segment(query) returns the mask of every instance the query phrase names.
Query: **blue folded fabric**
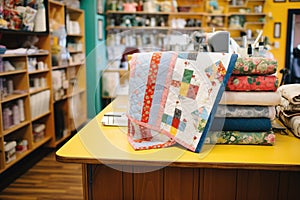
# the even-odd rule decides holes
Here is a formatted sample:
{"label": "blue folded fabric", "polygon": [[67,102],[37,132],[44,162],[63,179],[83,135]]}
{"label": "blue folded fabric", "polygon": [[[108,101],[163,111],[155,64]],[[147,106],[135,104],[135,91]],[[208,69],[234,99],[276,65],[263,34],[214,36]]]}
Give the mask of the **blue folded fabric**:
{"label": "blue folded fabric", "polygon": [[270,131],[272,127],[270,118],[214,118],[213,122],[210,128],[210,131],[244,131],[248,132],[253,131]]}

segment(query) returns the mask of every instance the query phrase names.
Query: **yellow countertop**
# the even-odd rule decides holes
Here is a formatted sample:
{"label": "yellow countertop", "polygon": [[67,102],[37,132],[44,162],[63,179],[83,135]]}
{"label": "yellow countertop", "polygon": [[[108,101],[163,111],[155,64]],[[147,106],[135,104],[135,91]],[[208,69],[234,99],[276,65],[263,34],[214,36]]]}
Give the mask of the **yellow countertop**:
{"label": "yellow countertop", "polygon": [[120,99],[113,102],[93,119],[74,136],[62,147],[56,153],[57,160],[63,162],[70,162],[88,164],[101,164],[99,163],[109,164],[161,166],[165,165],[183,167],[229,168],[250,169],[283,170],[300,170],[300,140],[292,136],[276,134],[276,140],[275,145],[271,146],[253,145],[217,145],[210,147],[206,146],[207,150],[203,150],[200,154],[189,151],[178,145],[161,149],[141,150],[135,151],[127,141],[127,127],[111,127],[102,125],[101,120],[105,112],[114,111],[125,111],[127,103],[125,99]]}

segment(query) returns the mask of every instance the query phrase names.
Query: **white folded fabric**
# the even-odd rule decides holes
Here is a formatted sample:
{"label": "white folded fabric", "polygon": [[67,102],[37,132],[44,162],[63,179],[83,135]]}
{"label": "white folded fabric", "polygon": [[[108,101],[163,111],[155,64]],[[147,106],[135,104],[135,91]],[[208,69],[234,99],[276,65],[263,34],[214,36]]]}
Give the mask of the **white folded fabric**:
{"label": "white folded fabric", "polygon": [[220,103],[220,104],[235,105],[254,105],[269,106],[273,106],[280,105],[281,100],[281,96],[279,92],[278,91],[274,92],[243,92],[225,91],[222,96]]}

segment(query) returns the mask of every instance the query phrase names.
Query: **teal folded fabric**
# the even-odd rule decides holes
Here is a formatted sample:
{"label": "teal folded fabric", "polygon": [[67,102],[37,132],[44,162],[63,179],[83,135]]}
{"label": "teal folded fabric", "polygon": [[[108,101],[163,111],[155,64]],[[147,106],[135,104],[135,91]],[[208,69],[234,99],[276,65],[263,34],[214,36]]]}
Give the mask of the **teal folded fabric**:
{"label": "teal folded fabric", "polygon": [[270,131],[272,127],[270,118],[214,118],[210,131],[244,131],[248,132],[255,131]]}

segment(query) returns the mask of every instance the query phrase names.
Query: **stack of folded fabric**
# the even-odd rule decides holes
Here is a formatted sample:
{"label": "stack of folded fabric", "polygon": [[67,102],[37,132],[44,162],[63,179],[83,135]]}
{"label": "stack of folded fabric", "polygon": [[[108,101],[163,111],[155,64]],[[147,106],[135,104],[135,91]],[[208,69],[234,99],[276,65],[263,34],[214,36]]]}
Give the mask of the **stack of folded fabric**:
{"label": "stack of folded fabric", "polygon": [[295,137],[300,138],[300,84],[286,84],[288,85],[283,85],[278,88],[279,93],[280,91],[281,97],[281,102],[279,106],[277,106],[278,116],[280,120],[290,131]]}
{"label": "stack of folded fabric", "polygon": [[210,142],[228,144],[256,144],[273,145],[275,141],[275,136],[272,130],[272,120],[275,119],[276,113],[275,106],[280,104],[280,95],[277,90],[278,86],[278,80],[275,74],[277,69],[277,61],[273,59],[258,57],[252,57],[248,58],[238,58],[235,65],[233,72],[226,86],[226,90],[223,94],[212,125],[210,129],[210,133],[206,139]]}

